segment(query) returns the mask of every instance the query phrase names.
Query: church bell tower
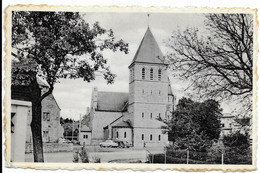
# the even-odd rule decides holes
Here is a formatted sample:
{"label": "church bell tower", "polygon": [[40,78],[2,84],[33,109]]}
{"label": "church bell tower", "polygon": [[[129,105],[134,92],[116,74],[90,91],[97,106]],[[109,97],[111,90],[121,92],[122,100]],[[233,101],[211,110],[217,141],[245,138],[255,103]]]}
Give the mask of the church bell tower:
{"label": "church bell tower", "polygon": [[165,63],[163,54],[160,49],[149,27],[148,27],[145,34],[135,55],[132,62],[129,66],[130,73],[129,82],[129,105],[128,109],[129,113],[129,118],[132,122],[134,135],[133,138],[133,142],[135,147],[142,147],[144,143],[148,146],[165,146],[168,141],[168,136],[164,134],[161,128],[162,122],[157,120],[159,117],[163,119],[169,119],[169,103],[171,104],[174,103],[170,100],[169,102],[169,90],[170,85],[167,73],[167,64]]}

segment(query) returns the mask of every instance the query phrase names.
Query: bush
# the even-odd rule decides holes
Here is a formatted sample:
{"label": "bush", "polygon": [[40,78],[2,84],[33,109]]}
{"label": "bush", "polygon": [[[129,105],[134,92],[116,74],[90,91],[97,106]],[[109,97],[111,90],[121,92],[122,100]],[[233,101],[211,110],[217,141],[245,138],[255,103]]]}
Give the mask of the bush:
{"label": "bush", "polygon": [[82,146],[79,152],[78,150],[73,153],[73,161],[74,163],[78,163],[79,162],[79,158],[80,158],[82,163],[89,163],[89,159],[86,149],[83,147]]}
{"label": "bush", "polygon": [[[149,155],[149,157],[150,161],[145,163],[152,163],[152,159],[154,164],[155,163],[161,164],[165,163],[165,155],[163,154],[155,154],[152,156],[153,155]],[[187,158],[178,158],[170,156],[166,156],[166,163],[169,164],[187,164]],[[201,161],[197,160],[189,159],[189,164],[208,164],[212,162],[205,161]],[[153,160],[152,158],[153,156]]]}

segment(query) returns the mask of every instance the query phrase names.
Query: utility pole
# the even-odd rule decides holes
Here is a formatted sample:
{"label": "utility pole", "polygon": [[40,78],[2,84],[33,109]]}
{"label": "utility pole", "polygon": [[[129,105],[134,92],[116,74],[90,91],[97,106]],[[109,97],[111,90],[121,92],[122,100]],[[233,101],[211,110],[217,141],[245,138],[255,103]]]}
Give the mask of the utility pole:
{"label": "utility pole", "polygon": [[187,147],[187,164],[189,164],[189,149]]}
{"label": "utility pole", "polygon": [[167,159],[166,155],[167,149],[165,145],[165,165],[167,163],[166,159]]}
{"label": "utility pole", "polygon": [[223,166],[224,164],[224,153],[222,149],[221,158],[221,162]]}

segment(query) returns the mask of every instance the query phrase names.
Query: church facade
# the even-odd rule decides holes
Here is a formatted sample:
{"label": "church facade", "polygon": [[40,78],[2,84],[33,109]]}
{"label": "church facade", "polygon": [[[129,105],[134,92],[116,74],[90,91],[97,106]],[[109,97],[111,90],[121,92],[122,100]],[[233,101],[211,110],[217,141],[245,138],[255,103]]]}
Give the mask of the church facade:
{"label": "church facade", "polygon": [[100,91],[96,88],[93,89],[91,105],[88,125],[91,131],[91,144],[96,145],[107,139],[118,140],[123,140],[129,142],[134,147],[141,147],[145,146],[158,147],[168,145],[168,135],[161,127],[165,124],[157,119],[170,119],[174,106],[174,98],[167,72],[167,65],[164,60],[164,57],[149,27],[146,32],[132,61],[128,68],[130,72],[129,81],[129,93],[111,92],[104,92]]}

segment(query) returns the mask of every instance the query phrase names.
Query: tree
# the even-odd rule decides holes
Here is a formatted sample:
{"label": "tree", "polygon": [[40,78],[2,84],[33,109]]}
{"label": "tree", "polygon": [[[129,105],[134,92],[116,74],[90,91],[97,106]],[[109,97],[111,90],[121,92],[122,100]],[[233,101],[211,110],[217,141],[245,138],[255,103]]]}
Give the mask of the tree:
{"label": "tree", "polygon": [[243,106],[245,111],[244,113],[251,112],[252,106],[253,73],[253,16],[249,14],[207,14],[205,21],[205,30],[194,28],[188,28],[182,32],[180,31],[174,32],[168,42],[168,46],[173,52],[168,55],[170,66],[174,73],[186,79],[190,79],[191,83],[190,86],[194,87],[202,96],[217,99],[232,99],[240,100]]}
{"label": "tree", "polygon": [[[55,83],[61,78],[67,78],[72,79],[81,78],[85,81],[89,82],[95,79],[97,72],[101,73],[108,84],[113,83],[115,76],[106,64],[107,60],[102,53],[104,50],[121,51],[128,54],[128,44],[121,40],[116,39],[112,30],[106,30],[101,28],[97,22],[91,26],[84,20],[80,13],[74,12],[41,12],[19,11],[14,11],[12,14],[12,56],[14,57],[12,63],[12,85],[25,85],[29,87],[32,106],[32,118],[31,127],[33,140],[34,162],[43,162],[42,138],[41,129],[41,101],[47,96],[53,92]],[[50,85],[46,91],[42,91],[37,81],[37,77],[41,77]]]}
{"label": "tree", "polygon": [[162,126],[168,132],[168,136],[169,140],[174,142],[175,147],[180,149],[184,149],[188,148],[195,151],[206,151],[207,148],[210,147],[214,140],[216,140],[219,138],[221,126],[220,125],[220,121],[221,111],[219,103],[214,100],[209,99],[201,103],[192,101],[192,100],[187,98],[183,98],[179,100],[176,109],[173,113],[172,117],[169,121],[165,120],[166,126]]}

